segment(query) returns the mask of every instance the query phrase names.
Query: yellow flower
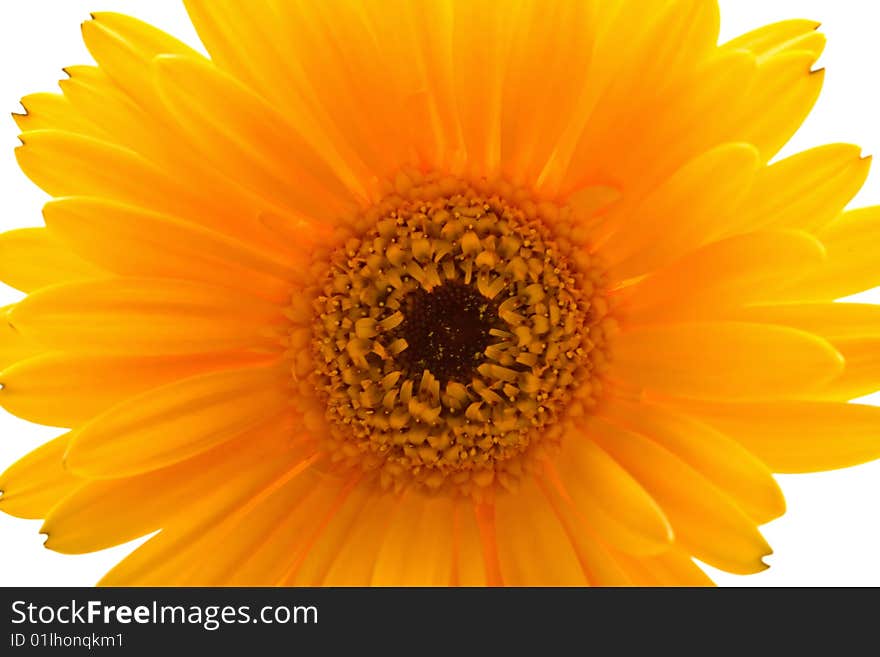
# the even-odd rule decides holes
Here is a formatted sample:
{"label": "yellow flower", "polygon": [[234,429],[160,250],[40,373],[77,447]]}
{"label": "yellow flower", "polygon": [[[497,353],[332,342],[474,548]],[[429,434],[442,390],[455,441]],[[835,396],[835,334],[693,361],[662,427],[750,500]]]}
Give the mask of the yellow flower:
{"label": "yellow flower", "polygon": [[880,284],[874,253],[880,208],[842,212],[865,180],[869,163],[854,146],[835,143],[767,165],[804,119],[820,91],[822,72],[811,70],[825,43],[812,21],[775,23],[717,47],[718,12],[713,0],[525,1],[383,0],[259,2],[187,0],[185,4],[211,59],[132,17],[98,13],[82,29],[97,66],[71,66],[59,93],[26,96],[18,161],[26,174],[53,197],[44,210],[46,228],[15,230],[0,236],[0,278],[29,294],[8,308],[0,333],[0,405],[23,419],[70,429],[10,467],[0,478],[0,508],[16,516],[45,519],[48,548],[66,553],[91,552],[161,530],[104,577],[103,584],[448,585],[699,585],[711,583],[692,558],[733,573],[759,572],[770,549],[757,527],[785,512],[773,472],[803,472],[848,466],[880,456],[880,409],[846,402],[880,388],[877,306],[831,301]]}

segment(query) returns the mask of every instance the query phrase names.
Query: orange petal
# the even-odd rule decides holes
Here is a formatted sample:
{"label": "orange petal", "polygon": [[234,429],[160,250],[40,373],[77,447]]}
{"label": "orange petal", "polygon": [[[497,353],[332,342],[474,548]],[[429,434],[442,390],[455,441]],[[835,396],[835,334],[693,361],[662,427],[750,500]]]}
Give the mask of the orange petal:
{"label": "orange petal", "polygon": [[507,586],[578,586],[586,583],[582,568],[569,538],[542,492],[532,480],[526,478],[515,493],[504,491],[496,496],[495,517],[499,556],[503,580]]}
{"label": "orange petal", "polygon": [[128,399],[87,423],[76,431],[66,454],[66,464],[73,472],[94,478],[109,478],[132,475],[163,467],[200,453],[281,412],[289,402],[287,386],[289,374],[285,375],[284,368],[274,365],[209,373],[175,382]]}
{"label": "orange petal", "polygon": [[871,394],[880,389],[880,336],[876,332],[872,336],[862,337],[836,338],[829,341],[842,354],[845,361],[843,372],[810,395],[810,398],[843,401]]}
{"label": "orange petal", "polygon": [[405,495],[399,503],[375,561],[371,583],[375,586],[446,586],[450,583],[453,563],[452,530],[454,518],[454,501],[447,496],[429,497],[417,491]]}
{"label": "orange petal", "polygon": [[662,587],[710,587],[715,585],[712,581],[693,560],[690,555],[682,550],[673,550],[658,556],[637,558],[628,555],[620,554],[615,556],[633,581],[641,586]]}
{"label": "orange petal", "polygon": [[[293,478],[251,502],[214,528],[204,537],[199,540],[198,552],[205,555],[186,577],[184,582],[189,585],[214,585],[230,583],[262,586],[283,584],[290,570],[299,565],[317,535],[322,534],[326,524],[336,517],[350,498],[350,488],[345,486],[345,480],[333,477],[321,478],[313,471],[308,471]],[[208,554],[211,545],[221,540],[227,547],[220,553]]]}
{"label": "orange petal", "polygon": [[161,96],[198,150],[226,175],[280,208],[286,208],[309,220],[330,220],[356,206],[345,185],[323,158],[308,145],[286,119],[241,83],[201,58],[174,56],[160,56],[153,63],[155,80]]}
{"label": "orange petal", "polygon": [[613,552],[595,533],[589,526],[562,497],[558,490],[551,484],[540,482],[543,491],[567,533],[580,562],[585,576],[590,586],[628,586],[635,583],[622,567]]}
{"label": "orange petal", "polygon": [[168,54],[196,57],[200,55],[177,39],[146,23],[125,15],[111,12],[93,13],[93,20],[85,21],[82,26],[83,41],[102,70],[127,94],[152,115],[163,116],[165,112],[152,85],[148,84],[150,62],[155,55]]}
{"label": "orange petal", "polygon": [[54,93],[37,93],[23,97],[21,102],[26,110],[26,114],[12,114],[21,132],[49,129],[56,129],[75,133],[101,136],[103,133],[80,115],[72,104],[62,95]]}
{"label": "orange petal", "polygon": [[0,474],[0,510],[17,517],[30,519],[43,518],[61,500],[83,484],[85,480],[72,474],[63,467],[63,455],[69,444],[69,434],[65,434],[47,442],[25,455]]}
{"label": "orange petal", "polygon": [[748,399],[779,398],[806,393],[817,389],[841,372],[844,359],[828,342],[814,335],[792,329],[770,325],[732,322],[700,322],[639,327],[619,334],[615,338],[609,378],[639,388],[652,389],[670,394],[703,398]]}
{"label": "orange petal", "polygon": [[550,480],[575,511],[609,542],[622,550],[638,554],[658,553],[668,548],[672,540],[672,533],[668,521],[658,505],[636,480],[602,449],[585,436],[571,435],[568,439],[565,452],[549,472]]}
{"label": "orange petal", "polygon": [[787,401],[744,403],[714,402],[691,400],[669,400],[664,403],[672,404],[710,424],[725,434],[741,443],[776,472],[793,473],[835,469],[862,463],[880,457],[880,407],[846,403],[814,401]]}
{"label": "orange petal", "polygon": [[55,352],[20,361],[0,373],[0,404],[6,411],[32,422],[61,427],[76,427],[127,398],[171,382],[199,374],[267,361],[267,357],[250,354],[217,354],[140,357],[136,356],[109,356],[94,354],[76,354]]}
{"label": "orange petal", "polygon": [[0,371],[17,362],[36,355],[44,351],[41,347],[25,337],[8,322],[8,315],[13,306],[0,307]]}
{"label": "orange petal", "polygon": [[876,265],[876,251],[874,246],[880,238],[880,205],[847,212],[821,230],[817,235],[825,246],[827,256],[825,262],[774,296],[779,299],[789,301],[829,300],[861,292],[880,285],[880,269]]}
{"label": "orange petal", "polygon": [[668,516],[676,535],[676,542],[705,562],[731,572],[742,573],[758,572],[767,568],[761,558],[771,553],[769,546],[760,534],[752,521],[729,499],[696,471],[662,447],[642,436],[619,428],[594,418],[585,424],[585,430],[645,486],[658,501]]}
{"label": "orange petal", "polygon": [[632,404],[610,398],[600,407],[599,415],[615,425],[628,428],[661,445],[697,471],[722,491],[757,523],[762,524],[782,515],[785,511],[785,501],[779,486],[766,466],[740,444],[709,426],[682,413],[674,413],[658,405],[646,403]]}
{"label": "orange petal", "polygon": [[867,338],[880,335],[880,305],[856,303],[826,302],[807,303],[763,304],[734,309],[727,314],[739,320],[783,325],[819,335],[831,340],[842,338]]}
{"label": "orange petal", "polygon": [[862,157],[860,147],[848,144],[830,144],[796,154],[761,170],[749,194],[743,201],[736,217],[736,230],[746,231],[761,229],[794,229],[815,232],[826,225],[849,203],[865,182],[871,163],[870,157]]}
{"label": "orange petal", "polygon": [[[620,208],[619,229],[599,249],[604,259],[611,264],[612,277],[619,281],[639,275],[673,261],[697,247],[710,241],[724,230],[724,223],[747,190],[758,168],[758,154],[752,145],[743,143],[723,144],[693,159],[653,192],[636,209]],[[608,221],[615,222],[613,209]],[[639,216],[638,221],[632,221],[632,216]]]}
{"label": "orange petal", "polygon": [[103,577],[99,584],[103,586],[166,586],[186,583],[189,575],[212,554],[217,552],[216,545],[211,539],[224,535],[260,506],[262,502],[287,483],[307,474],[314,484],[313,458],[303,461],[299,455],[293,460],[286,458],[283,452],[272,458],[263,459],[247,470],[241,471],[243,476],[234,486],[220,487],[187,514],[185,521],[172,523],[133,552]]}
{"label": "orange petal", "polygon": [[0,234],[0,280],[22,291],[27,292],[58,283],[98,277],[106,275],[97,267],[81,259],[44,228],[22,228]]}
{"label": "orange petal", "polygon": [[[301,562],[296,570],[292,585],[299,586],[318,586],[322,585],[336,559],[355,533],[359,524],[374,521],[383,525],[388,518],[377,519],[369,514],[374,509],[381,494],[367,484],[354,487],[335,513],[331,515],[325,526],[317,535],[314,541],[301,558]],[[267,568],[262,554],[252,554],[250,568],[239,569],[233,582],[247,582],[247,573],[251,572],[255,580],[260,567]],[[262,575],[262,581],[277,583],[281,578],[267,572]],[[274,539],[282,544],[275,549],[284,550],[284,536]],[[255,563],[259,558],[264,564]],[[281,557],[274,561],[284,561]],[[374,559],[367,557],[370,562]]]}
{"label": "orange petal", "polygon": [[453,522],[453,572],[450,582],[451,586],[487,586],[487,577],[483,559],[474,555],[481,555],[482,549],[481,537],[473,503],[469,500],[458,498],[455,502],[455,516]]}
{"label": "orange petal", "polygon": [[744,34],[725,43],[721,48],[727,50],[746,49],[765,59],[774,55],[794,50],[807,50],[814,53],[816,57],[820,55],[824,46],[824,35],[815,31],[821,26],[819,22],[803,19],[791,19],[770,24]]}
{"label": "orange petal", "polygon": [[214,231],[168,216],[121,203],[95,198],[70,197],[49,202],[43,209],[49,231],[81,256],[111,272],[131,276],[182,278],[232,287],[278,302],[288,301],[291,293],[289,279],[293,278],[295,270],[261,252]]}
{"label": "orange petal", "polygon": [[760,150],[763,161],[771,159],[799,128],[817,100],[824,80],[824,70],[813,71],[812,67],[818,56],[813,45],[809,44],[805,50],[790,50],[770,57],[759,63],[757,75],[753,85],[731,109],[732,116],[736,117],[732,138],[754,144]]}
{"label": "orange petal", "polygon": [[366,586],[370,584],[376,556],[380,550],[397,506],[397,500],[395,496],[387,494],[376,496],[370,500],[360,516],[353,525],[347,540],[336,547],[337,551],[324,576],[323,586]]}
{"label": "orange petal", "polygon": [[250,471],[259,468],[260,462],[268,459],[287,460],[307,455],[308,446],[290,441],[293,429],[288,421],[271,420],[191,459],[149,473],[116,479],[83,481],[82,485],[66,497],[47,514],[41,531],[49,536],[46,547],[69,555],[95,551],[126,542],[172,524],[178,520],[185,523],[199,516],[208,506],[219,503],[250,477]]}
{"label": "orange petal", "polygon": [[167,353],[203,353],[241,348],[266,349],[278,344],[272,333],[282,321],[280,308],[262,300],[244,297],[240,292],[193,282],[173,279],[119,278],[60,285],[42,289],[18,303],[9,313],[9,320],[25,337],[48,347],[76,352],[132,354]]}
{"label": "orange petal", "polygon": [[791,231],[767,231],[742,234],[710,244],[690,253],[665,268],[651,274],[633,286],[621,291],[622,303],[621,312],[629,324],[657,323],[663,321],[717,317],[722,311],[765,298],[811,268],[821,264],[826,253],[821,242],[807,233]]}

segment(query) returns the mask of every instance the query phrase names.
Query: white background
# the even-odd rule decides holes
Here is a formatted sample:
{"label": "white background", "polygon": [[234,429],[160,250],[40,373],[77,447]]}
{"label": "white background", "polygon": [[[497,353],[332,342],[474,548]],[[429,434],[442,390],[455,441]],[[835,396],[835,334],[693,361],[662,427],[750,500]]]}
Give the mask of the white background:
{"label": "white background", "polygon": [[[880,585],[880,513],[880,462],[829,473],[778,477],[788,500],[788,514],[763,528],[776,553],[767,560],[773,567],[763,573],[745,578],[712,571],[717,583],[724,585],[795,586]],[[195,46],[198,42],[181,4],[174,0],[22,0],[4,3],[0,34],[0,194],[0,231],[40,223],[40,208],[46,197],[18,171],[13,155],[18,130],[8,113],[20,110],[18,99],[29,92],[54,91],[63,66],[92,62],[80,39],[78,24],[94,10],[123,11],[154,24]],[[821,21],[830,42],[819,64],[827,69],[825,87],[816,109],[782,155],[789,154],[823,143],[843,141],[861,144],[866,154],[880,154],[880,90],[877,83],[880,64],[880,43],[875,34],[880,21],[880,3],[868,0],[722,0],[722,41],[755,27],[786,18],[809,18]],[[0,513],[0,586],[90,585],[141,541],[90,555],[66,556],[43,549],[38,521],[24,521]],[[0,410],[0,470],[59,431],[20,422]],[[876,166],[854,205],[880,204],[880,166]],[[20,294],[0,284],[0,306],[16,300]],[[880,303],[877,290],[861,297]]]}

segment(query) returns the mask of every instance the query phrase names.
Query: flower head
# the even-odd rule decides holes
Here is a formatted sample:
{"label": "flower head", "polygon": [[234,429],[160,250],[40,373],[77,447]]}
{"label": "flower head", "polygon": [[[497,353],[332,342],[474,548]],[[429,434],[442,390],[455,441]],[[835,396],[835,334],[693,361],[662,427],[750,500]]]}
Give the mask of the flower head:
{"label": "flower head", "polygon": [[880,388],[876,369],[878,308],[833,300],[880,284],[868,242],[880,225],[880,209],[842,211],[864,181],[869,163],[855,146],[834,144],[767,164],[803,121],[819,91],[823,73],[812,68],[825,43],[814,22],[795,20],[774,24],[717,46],[718,14],[713,0],[526,1],[500,6],[492,1],[253,2],[185,0],[209,58],[134,18],[98,13],[83,25],[84,40],[98,65],[69,67],[60,93],[26,96],[18,163],[53,199],[44,207],[45,226],[0,235],[0,278],[29,294],[8,308],[0,334],[0,405],[24,419],[70,429],[14,464],[0,478],[0,508],[16,516],[45,518],[48,548],[69,553],[93,551],[161,530],[104,577],[104,584],[453,585],[709,584],[693,558],[734,573],[759,572],[770,549],[757,527],[785,512],[773,474],[842,467],[880,456],[880,409],[846,402]]}

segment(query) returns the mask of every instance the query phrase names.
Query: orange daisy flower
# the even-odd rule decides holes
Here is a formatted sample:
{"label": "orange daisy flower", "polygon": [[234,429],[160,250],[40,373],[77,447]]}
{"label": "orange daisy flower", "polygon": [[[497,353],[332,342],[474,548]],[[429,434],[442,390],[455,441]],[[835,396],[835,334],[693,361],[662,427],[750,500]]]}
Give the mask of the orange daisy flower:
{"label": "orange daisy flower", "polygon": [[0,235],[0,278],[28,295],[8,308],[0,328],[0,404],[15,416],[68,430],[10,467],[0,478],[0,510],[26,518],[45,518],[46,547],[69,554],[93,551],[158,532],[101,580],[106,585],[709,585],[693,558],[735,574],[761,571],[770,548],[757,527],[785,512],[783,497],[771,472],[802,472],[847,466],[880,456],[880,409],[846,401],[878,389],[877,306],[832,301],[880,284],[870,240],[880,228],[880,208],[842,212],[865,180],[869,164],[855,145],[829,144],[768,165],[816,101],[824,74],[812,68],[825,43],[814,22],[792,19],[718,45],[718,8],[713,0],[566,1],[412,0],[285,1],[185,0],[210,59],[157,29],[124,15],[96,14],[82,29],[96,66],[70,66],[60,93],[25,96],[18,164],[53,199],[44,207],[45,226]]}

